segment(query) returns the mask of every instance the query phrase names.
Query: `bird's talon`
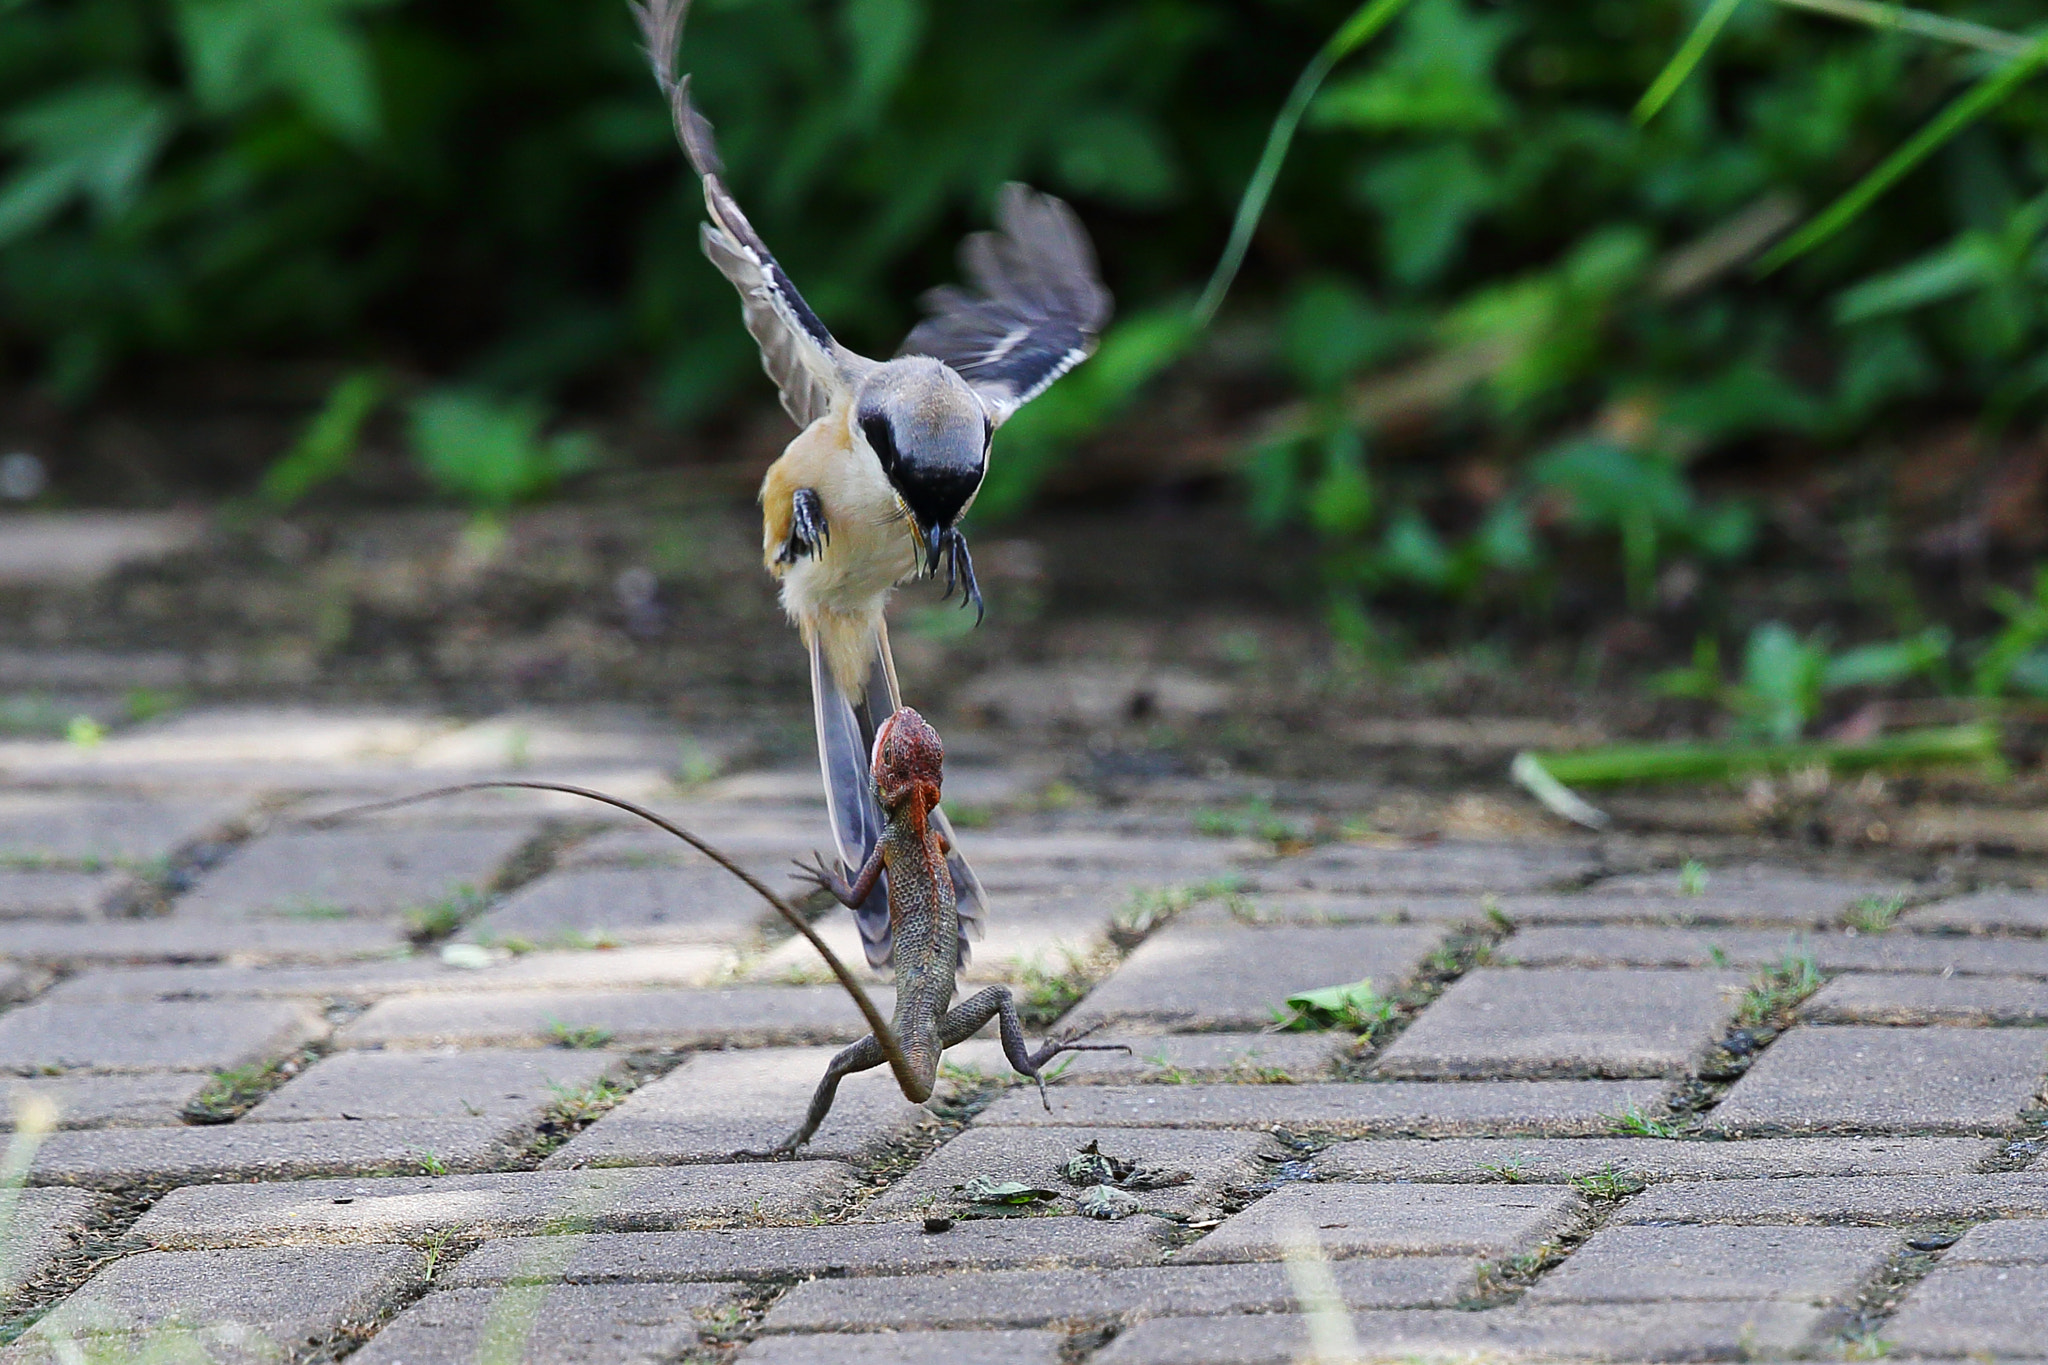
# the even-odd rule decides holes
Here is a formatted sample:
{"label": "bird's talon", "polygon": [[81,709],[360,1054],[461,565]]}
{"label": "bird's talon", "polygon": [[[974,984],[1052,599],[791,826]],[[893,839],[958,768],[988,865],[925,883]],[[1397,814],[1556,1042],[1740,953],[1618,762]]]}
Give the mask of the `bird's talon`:
{"label": "bird's talon", "polygon": [[816,555],[829,542],[830,528],[820,497],[814,489],[800,488],[791,497],[791,521],[789,533],[776,559],[781,564],[794,564],[799,559]]}

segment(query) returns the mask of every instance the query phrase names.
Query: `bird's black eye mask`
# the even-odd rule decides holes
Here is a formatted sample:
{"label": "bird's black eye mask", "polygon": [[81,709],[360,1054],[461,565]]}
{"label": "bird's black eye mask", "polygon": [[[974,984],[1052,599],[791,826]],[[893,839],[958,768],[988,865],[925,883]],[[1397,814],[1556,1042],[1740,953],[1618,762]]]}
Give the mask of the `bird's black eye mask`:
{"label": "bird's black eye mask", "polygon": [[864,436],[877,458],[885,475],[893,479],[899,460],[892,424],[885,415],[878,413],[860,417],[860,426]]}

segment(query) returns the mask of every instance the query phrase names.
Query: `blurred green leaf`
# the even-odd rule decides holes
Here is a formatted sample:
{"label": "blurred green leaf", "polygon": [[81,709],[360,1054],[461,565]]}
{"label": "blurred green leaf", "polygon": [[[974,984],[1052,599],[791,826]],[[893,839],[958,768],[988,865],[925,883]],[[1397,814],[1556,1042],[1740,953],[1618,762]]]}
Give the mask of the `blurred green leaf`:
{"label": "blurred green leaf", "polygon": [[1493,82],[1492,70],[1511,29],[1507,14],[1478,15],[1461,0],[1417,0],[1385,58],[1372,70],[1329,85],[1311,108],[1311,125],[1351,127],[1373,130],[1472,131],[1498,127],[1507,120],[1508,106]]}
{"label": "blurred green leaf", "polygon": [[322,407],[309,424],[297,443],[266,471],[259,489],[261,498],[279,508],[295,505],[312,489],[344,472],[356,454],[364,424],[385,399],[385,384],[379,372],[365,370],[346,376],[335,385]]}
{"label": "blurred green leaf", "polygon": [[1910,639],[1865,645],[1841,652],[1827,659],[1822,672],[1821,687],[1828,691],[1853,687],[1886,686],[1935,671],[1947,661],[1954,640],[1946,627],[1931,627]]}
{"label": "blurred green leaf", "polygon": [[1742,0],[1712,0],[1682,45],[1645,93],[1634,110],[1633,117],[1638,124],[1648,123],[1663,108],[1705,56],[1740,4]]}
{"label": "blurred green leaf", "polygon": [[925,28],[926,14],[924,0],[847,0],[841,12],[841,21],[854,55],[854,98],[858,108],[872,111],[894,93],[914,57]]}
{"label": "blurred green leaf", "polygon": [[1372,486],[1366,471],[1362,436],[1354,429],[1347,427],[1331,434],[1324,443],[1324,468],[1321,476],[1310,491],[1308,499],[1309,520],[1326,538],[1362,533],[1370,523],[1375,507]]}
{"label": "blurred green leaf", "polygon": [[1500,183],[1465,142],[1450,142],[1375,161],[1361,180],[1361,190],[1378,211],[1384,225],[1385,253],[1389,270],[1398,281],[1411,287],[1427,284],[1439,276],[1451,262],[1467,226],[1495,201]]}
{"label": "blurred green leaf", "polygon": [[1819,645],[1804,641],[1782,623],[1772,622],[1758,627],[1750,636],[1744,654],[1741,687],[1744,708],[1762,736],[1780,743],[1798,739],[1819,708],[1826,662],[1825,652]]}
{"label": "blurred green leaf", "polygon": [[22,154],[15,173],[0,185],[0,247],[41,227],[77,196],[89,199],[103,219],[118,216],[132,205],[150,168],[174,129],[171,104],[145,86],[115,81],[84,83],[8,114],[0,124],[0,144]]}
{"label": "blurred green leaf", "polygon": [[415,401],[411,410],[411,440],[422,470],[439,489],[482,509],[499,509],[552,491],[563,479],[592,467],[598,460],[598,447],[590,435],[572,432],[542,437],[543,415],[538,405],[505,400],[474,391],[440,390]]}
{"label": "blurred green leaf", "polygon": [[231,113],[272,92],[290,94],[313,122],[345,141],[365,145],[381,133],[380,101],[370,53],[351,16],[352,12],[393,2],[389,0],[177,0],[178,30],[193,77],[193,89],[203,108],[214,114]]}

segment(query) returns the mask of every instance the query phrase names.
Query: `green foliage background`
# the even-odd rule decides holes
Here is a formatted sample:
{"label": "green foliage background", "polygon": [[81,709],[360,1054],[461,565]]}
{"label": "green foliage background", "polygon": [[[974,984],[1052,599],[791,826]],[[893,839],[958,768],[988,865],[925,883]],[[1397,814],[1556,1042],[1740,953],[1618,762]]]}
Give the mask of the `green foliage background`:
{"label": "green foliage background", "polygon": [[[1311,106],[1223,321],[1244,353],[1299,398],[1246,449],[1250,507],[1267,525],[1302,524],[1326,541],[1339,595],[1402,585],[1461,595],[1531,571],[1547,534],[1610,539],[1620,574],[1638,596],[1669,553],[1726,559],[1752,543],[1747,511],[1697,496],[1687,472],[1704,457],[1763,440],[1846,447],[1903,415],[1971,404],[1996,424],[2031,419],[2048,387],[2043,233],[2048,223],[2048,94],[2026,85],[1811,255],[1765,279],[1727,245],[1761,222],[1788,225],[1849,186],[2001,58],[1965,47],[1851,25],[1766,0],[1738,4],[1704,64],[1645,127],[1629,112],[1707,7],[1684,0],[1413,0],[1383,35],[1340,65]],[[0,359],[76,402],[153,357],[304,356],[396,365],[457,387],[535,402],[633,391],[679,422],[765,394],[727,288],[696,253],[699,204],[619,3],[609,0],[0,0]],[[1351,4],[1308,0],[697,0],[682,51],[750,212],[821,313],[856,348],[888,351],[1004,179],[1023,178],[1072,198],[1096,234],[1122,315],[1102,354],[1007,430],[986,507],[1019,506],[1056,455],[1189,348],[1188,305],[1215,260],[1276,108]],[[1387,461],[1373,379],[1418,368],[1435,382],[1426,415],[1444,440],[1493,453],[1505,481],[1485,498],[1447,498],[1440,463]],[[2039,11],[2014,0],[1940,5],[1940,11],[2024,36]],[[547,485],[582,456],[490,484],[488,501]],[[539,408],[509,418],[531,446]]]}

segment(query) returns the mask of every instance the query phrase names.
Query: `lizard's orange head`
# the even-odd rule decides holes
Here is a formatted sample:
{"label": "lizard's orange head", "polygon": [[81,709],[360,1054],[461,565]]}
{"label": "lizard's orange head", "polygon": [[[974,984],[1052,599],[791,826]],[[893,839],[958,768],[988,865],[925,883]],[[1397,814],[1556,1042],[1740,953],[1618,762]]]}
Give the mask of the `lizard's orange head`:
{"label": "lizard's orange head", "polygon": [[936,732],[915,710],[905,707],[894,712],[877,731],[871,758],[871,769],[878,796],[885,808],[893,811],[915,796],[927,811],[939,803],[943,764],[943,744]]}

